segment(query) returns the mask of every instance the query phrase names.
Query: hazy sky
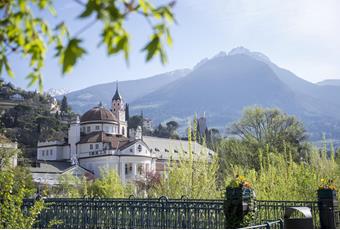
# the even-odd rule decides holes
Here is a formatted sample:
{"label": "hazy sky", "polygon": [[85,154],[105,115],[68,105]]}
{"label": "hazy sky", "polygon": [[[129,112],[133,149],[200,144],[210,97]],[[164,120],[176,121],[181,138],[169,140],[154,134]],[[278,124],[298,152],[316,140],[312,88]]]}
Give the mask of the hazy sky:
{"label": "hazy sky", "polygon": [[[121,55],[107,57],[104,48],[98,48],[98,41],[101,25],[97,24],[83,34],[88,53],[76,66],[72,73],[62,77],[57,60],[53,58],[54,51],[49,52],[44,72],[45,77],[44,88],[64,88],[70,90],[74,90],[100,83],[141,78],[181,68],[191,68],[203,58],[212,56],[221,51],[227,51],[238,46],[243,46],[251,50],[261,52],[268,56],[272,61],[280,66],[288,69],[304,79],[314,82],[329,78],[335,78],[340,79],[340,25],[340,1],[336,0],[178,0],[174,11],[179,25],[172,26],[172,33],[174,40],[173,48],[168,49],[169,63],[163,66],[157,58],[149,63],[145,63],[145,57],[140,51],[151,32],[144,20],[138,16],[129,18],[127,25],[133,40],[131,50],[130,63],[129,68]],[[70,0],[59,0],[56,7],[59,15],[53,22],[65,20],[70,24],[71,31],[75,32],[85,23],[75,19],[81,10],[79,5]],[[10,57],[14,64],[16,79],[11,81],[25,89],[28,82],[24,79],[27,74],[26,63],[14,55]]]}

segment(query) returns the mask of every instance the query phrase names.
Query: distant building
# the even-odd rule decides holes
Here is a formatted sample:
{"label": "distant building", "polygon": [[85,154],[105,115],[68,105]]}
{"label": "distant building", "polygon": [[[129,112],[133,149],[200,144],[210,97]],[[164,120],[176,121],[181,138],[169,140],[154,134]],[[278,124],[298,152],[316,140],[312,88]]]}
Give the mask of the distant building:
{"label": "distant building", "polygon": [[[47,181],[52,184],[57,182],[57,177],[68,171],[77,169],[81,175],[85,174],[99,177],[101,170],[113,169],[117,171],[121,179],[124,183],[128,181],[143,179],[147,172],[164,171],[165,162],[169,160],[173,152],[175,157],[188,145],[187,141],[173,140],[161,138],[143,136],[141,126],[134,130],[130,130],[130,136],[127,138],[126,106],[119,92],[118,85],[112,100],[111,110],[106,109],[101,105],[93,108],[86,112],[70,124],[67,140],[63,142],[58,141],[38,142],[37,155],[37,162],[41,167],[32,167],[31,169],[35,181]],[[196,143],[194,146],[197,152],[205,148]],[[212,150],[206,149],[207,154],[212,154]],[[58,176],[53,177],[53,173]]]}
{"label": "distant building", "polygon": [[23,101],[24,100],[23,96],[22,96],[19,94],[13,94],[15,95],[11,95],[9,98],[10,100],[17,101]]}

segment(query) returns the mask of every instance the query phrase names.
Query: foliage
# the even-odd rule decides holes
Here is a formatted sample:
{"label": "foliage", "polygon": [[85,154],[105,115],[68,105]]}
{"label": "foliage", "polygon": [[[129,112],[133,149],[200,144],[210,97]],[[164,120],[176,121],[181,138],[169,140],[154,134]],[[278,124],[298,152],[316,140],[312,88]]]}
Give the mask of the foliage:
{"label": "foliage", "polygon": [[161,124],[157,125],[159,126],[155,128],[151,135],[154,136],[164,138],[179,139],[179,135],[177,134],[177,130],[179,126],[179,124],[175,121],[168,121],[165,126]]}
{"label": "foliage", "polygon": [[60,111],[63,113],[68,113],[70,109],[67,101],[67,97],[64,95],[61,102]]}
{"label": "foliage", "polygon": [[10,140],[18,142],[20,147],[25,151],[27,157],[35,155],[35,148],[39,140],[42,141],[53,139],[63,140],[65,135],[67,132],[67,125],[63,124],[61,117],[57,116],[51,112],[51,104],[54,103],[54,98],[48,95],[42,95],[36,92],[29,92],[18,89],[13,89],[13,94],[18,93],[25,99],[18,104],[18,105],[10,109],[6,110],[0,119],[3,124],[3,132]]}
{"label": "foliage", "polygon": [[121,198],[129,196],[133,193],[133,189],[130,184],[123,185],[121,181],[119,176],[115,170],[101,170],[101,177],[95,180],[87,180],[85,177],[81,178],[76,177],[70,174],[65,174],[61,176],[59,180],[60,184],[57,188],[53,188],[48,191],[48,196],[71,198],[91,197],[106,198]]}
{"label": "foliage", "polygon": [[[260,169],[257,170],[249,168],[245,168],[241,165],[232,165],[232,171],[234,175],[239,174],[245,175],[252,183],[257,195],[257,199],[268,200],[316,200],[316,191],[319,186],[319,182],[321,178],[328,177],[337,178],[336,174],[339,167],[334,160],[326,157],[326,155],[319,153],[315,148],[311,153],[311,160],[308,162],[294,162],[290,153],[290,152],[279,153],[270,151],[268,147],[267,150],[258,152],[258,156],[260,164]],[[225,183],[229,184],[230,178],[228,178]],[[334,182],[339,184],[339,181]]]}
{"label": "foliage", "polygon": [[16,168],[11,167],[10,163],[10,159],[14,154],[18,155],[19,151],[4,148],[0,148],[1,156],[3,163],[0,173],[0,200],[1,198],[0,207],[0,228],[32,228],[36,222],[39,214],[44,207],[43,201],[36,201],[32,207],[27,211],[22,210],[23,203],[23,199],[29,197],[27,196],[32,195],[32,189],[31,185],[32,179],[30,175],[27,170],[18,167]]}
{"label": "foliage", "polygon": [[300,159],[303,147],[303,142],[306,138],[305,130],[302,123],[297,120],[294,116],[290,116],[277,109],[266,109],[259,107],[250,107],[245,109],[243,115],[240,120],[232,125],[230,129],[230,133],[238,136],[249,146],[251,151],[254,152],[260,148],[264,149],[267,145],[274,151],[281,152],[288,148],[292,153],[295,160]]}
{"label": "foliage", "polygon": [[95,180],[90,188],[90,192],[93,196],[98,197],[102,197],[102,198],[106,197],[110,197],[121,198],[125,197],[125,189],[118,174],[117,174],[116,170],[102,170],[101,173],[101,177]]}
{"label": "foliage", "polygon": [[246,188],[250,189],[252,187],[251,183],[247,180],[246,179],[244,176],[240,175],[236,175],[236,177],[232,180],[230,182],[228,186],[226,187],[231,188]]}
{"label": "foliage", "polygon": [[218,162],[218,158],[209,156],[204,148],[202,152],[194,154],[192,146],[194,143],[191,139],[191,131],[189,128],[188,137],[189,145],[188,149],[182,150],[178,155],[178,159],[172,160],[170,158],[166,166],[167,172],[163,175],[159,184],[152,191],[154,196],[159,197],[163,195],[172,198],[180,198],[183,196],[194,199],[207,199],[220,198],[221,194],[218,190],[217,180]]}
{"label": "foliage", "polygon": [[129,129],[137,129],[138,126],[141,126],[142,128],[143,124],[143,117],[139,115],[133,115],[135,116],[131,116],[128,120],[128,125]]}
{"label": "foliage", "polygon": [[334,179],[331,179],[321,178],[320,182],[322,183],[319,185],[319,189],[322,190],[336,190],[336,186],[334,184]]}
{"label": "foliage", "polygon": [[151,171],[152,172],[146,172],[145,178],[138,180],[135,182],[138,194],[137,195],[137,196],[146,197],[157,197],[157,194],[154,193],[156,190],[159,185],[160,187],[161,179],[161,175],[159,172],[155,172]]}
{"label": "foliage", "polygon": [[42,88],[43,77],[41,71],[44,65],[46,53],[49,47],[53,47],[56,51],[55,57],[59,59],[63,74],[70,72],[75,64],[86,54],[86,50],[82,45],[82,39],[80,35],[86,30],[96,23],[101,23],[101,31],[99,44],[105,46],[108,55],[113,55],[119,53],[123,53],[127,62],[129,58],[130,36],[126,28],[125,22],[127,18],[133,15],[139,15],[146,20],[152,31],[149,42],[148,40],[142,51],[146,53],[146,60],[149,61],[157,54],[160,58],[163,64],[166,62],[166,56],[164,42],[171,46],[172,42],[169,27],[174,21],[172,10],[174,2],[156,7],[151,4],[148,0],[128,1],[124,0],[88,0],[84,1],[78,0],[73,1],[82,7],[82,13],[76,18],[83,21],[92,20],[78,31],[72,32],[69,31],[64,21],[59,22],[53,29],[45,19],[35,15],[37,13],[41,14],[48,13],[54,16],[58,15],[53,5],[54,0],[6,0],[0,2],[0,11],[3,12],[0,22],[0,77],[5,69],[8,76],[13,77],[14,75],[9,57],[12,53],[28,59],[31,71],[27,76],[30,86],[37,81],[41,92]]}

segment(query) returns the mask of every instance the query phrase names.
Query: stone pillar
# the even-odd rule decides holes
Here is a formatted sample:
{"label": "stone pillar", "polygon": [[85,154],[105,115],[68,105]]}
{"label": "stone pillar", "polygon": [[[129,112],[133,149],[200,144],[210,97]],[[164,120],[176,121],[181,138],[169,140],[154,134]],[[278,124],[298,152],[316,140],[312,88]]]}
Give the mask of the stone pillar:
{"label": "stone pillar", "polygon": [[121,162],[120,165],[120,175],[122,183],[125,183],[125,162]]}
{"label": "stone pillar", "polygon": [[136,163],[132,163],[132,175],[133,179],[135,179],[137,175],[137,164]]}
{"label": "stone pillar", "polygon": [[[235,188],[226,188],[224,204],[225,224],[225,228],[240,228],[244,227],[249,226],[250,222],[254,219],[255,206],[254,201],[255,203],[255,194],[253,190],[248,188],[239,187]],[[247,214],[248,218],[245,218]]]}
{"label": "stone pillar", "polygon": [[336,192],[335,190],[327,189],[321,189],[319,190],[318,191],[318,204],[320,220],[320,227],[323,229],[335,229],[336,227],[336,222],[335,211],[337,210],[338,206],[338,202],[336,196]]}

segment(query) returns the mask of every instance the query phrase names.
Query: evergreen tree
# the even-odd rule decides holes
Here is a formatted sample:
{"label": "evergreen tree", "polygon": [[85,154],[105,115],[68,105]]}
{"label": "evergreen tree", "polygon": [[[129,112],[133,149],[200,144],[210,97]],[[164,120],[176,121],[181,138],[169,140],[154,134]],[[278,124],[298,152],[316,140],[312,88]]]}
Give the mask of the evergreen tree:
{"label": "evergreen tree", "polygon": [[63,115],[64,114],[68,112],[68,105],[67,98],[64,94],[61,104],[61,108],[60,109]]}

